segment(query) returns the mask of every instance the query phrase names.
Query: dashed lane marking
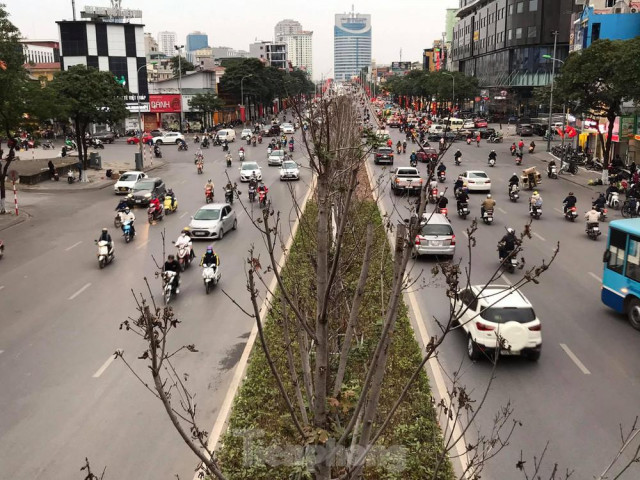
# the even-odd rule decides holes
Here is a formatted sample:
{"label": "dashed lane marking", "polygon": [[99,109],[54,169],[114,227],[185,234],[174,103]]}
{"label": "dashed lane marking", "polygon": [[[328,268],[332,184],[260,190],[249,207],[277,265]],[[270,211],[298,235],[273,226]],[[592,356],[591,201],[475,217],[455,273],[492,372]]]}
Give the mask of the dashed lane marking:
{"label": "dashed lane marking", "polygon": [[185,212],[178,218],[182,218],[185,217],[188,213],[189,212]]}
{"label": "dashed lane marking", "polygon": [[546,241],[547,240],[536,232],[533,232],[534,237],[535,236],[542,241]]}
{"label": "dashed lane marking", "polygon": [[136,249],[141,249],[145,247],[150,241],[149,239],[148,239],[144,241],[137,246]]}
{"label": "dashed lane marking", "polygon": [[582,372],[582,373],[586,375],[590,375],[591,373],[586,367],[578,358],[569,348],[566,344],[561,343],[560,346],[574,363]]}
{"label": "dashed lane marking", "polygon": [[555,208],[554,206],[554,210],[559,213],[564,214],[564,212],[558,208]]}
{"label": "dashed lane marking", "polygon": [[497,210],[501,212],[499,213],[506,214],[508,213],[503,209],[501,207],[497,207]]}
{"label": "dashed lane marking", "polygon": [[588,272],[589,275],[593,278],[599,282],[602,282],[602,278],[594,273],[592,272]]}
{"label": "dashed lane marking", "polygon": [[69,251],[75,247],[81,244],[82,242],[83,241],[79,241],[74,244],[66,248],[65,251]]}
{"label": "dashed lane marking", "polygon": [[0,290],[3,290],[5,287],[6,286],[0,286]]}
{"label": "dashed lane marking", "polygon": [[91,283],[87,283],[67,299],[72,300],[73,300],[85,290],[91,286]]}
{"label": "dashed lane marking", "polygon": [[93,378],[99,378],[115,359],[115,355],[112,354],[97,371],[93,374]]}

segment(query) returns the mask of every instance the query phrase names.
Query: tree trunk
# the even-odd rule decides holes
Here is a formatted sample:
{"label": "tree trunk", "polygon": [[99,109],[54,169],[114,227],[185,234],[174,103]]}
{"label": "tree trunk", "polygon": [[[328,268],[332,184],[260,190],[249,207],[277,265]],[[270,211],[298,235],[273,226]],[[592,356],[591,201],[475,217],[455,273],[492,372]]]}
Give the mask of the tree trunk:
{"label": "tree trunk", "polygon": [[9,168],[15,157],[15,146],[9,147],[9,152],[2,166],[0,173],[1,176],[0,181],[0,214],[6,214],[6,189],[5,180],[7,176]]}

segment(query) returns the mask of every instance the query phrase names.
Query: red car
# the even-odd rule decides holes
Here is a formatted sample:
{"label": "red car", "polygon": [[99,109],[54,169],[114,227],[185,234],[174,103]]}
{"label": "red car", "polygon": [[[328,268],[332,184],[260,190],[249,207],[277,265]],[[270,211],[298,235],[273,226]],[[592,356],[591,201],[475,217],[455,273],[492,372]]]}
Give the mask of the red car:
{"label": "red car", "polygon": [[428,162],[430,160],[434,160],[434,161],[438,159],[438,154],[435,148],[426,148],[423,150],[421,150],[417,152],[417,160],[424,163]]}
{"label": "red car", "polygon": [[[134,136],[127,138],[127,144],[131,145],[135,144],[135,145],[139,144],[139,137],[135,136]],[[150,144],[152,139],[153,139],[153,136],[147,133],[145,133],[142,138],[144,144]]]}
{"label": "red car", "polygon": [[486,120],[481,118],[477,119],[476,119],[474,123],[475,124],[475,128],[484,128],[488,127],[488,124]]}

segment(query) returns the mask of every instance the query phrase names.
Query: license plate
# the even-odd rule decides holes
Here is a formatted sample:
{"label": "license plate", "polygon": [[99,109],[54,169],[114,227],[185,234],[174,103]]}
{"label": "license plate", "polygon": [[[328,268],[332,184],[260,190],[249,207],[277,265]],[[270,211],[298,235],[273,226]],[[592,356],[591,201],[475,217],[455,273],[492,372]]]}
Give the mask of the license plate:
{"label": "license plate", "polygon": [[142,203],[142,200],[141,199],[137,199],[136,198],[135,203]]}
{"label": "license plate", "polygon": [[442,241],[430,241],[430,245],[433,246],[442,246]]}
{"label": "license plate", "polygon": [[119,187],[119,190],[122,191],[126,191],[129,189],[126,187]]}
{"label": "license plate", "polygon": [[483,185],[486,183],[483,181],[477,181],[476,183],[479,185]]}
{"label": "license plate", "polygon": [[205,236],[206,234],[206,232],[194,232],[194,235],[197,236]]}

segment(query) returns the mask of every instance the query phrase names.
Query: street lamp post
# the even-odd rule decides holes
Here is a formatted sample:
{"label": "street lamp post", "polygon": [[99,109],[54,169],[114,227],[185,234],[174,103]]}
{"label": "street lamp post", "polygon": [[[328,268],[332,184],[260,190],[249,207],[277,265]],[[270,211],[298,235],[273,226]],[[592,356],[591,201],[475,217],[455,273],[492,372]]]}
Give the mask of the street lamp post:
{"label": "street lamp post", "polygon": [[183,123],[182,100],[182,96],[181,79],[182,75],[181,70],[181,51],[184,45],[174,45],[174,48],[178,51],[179,71],[179,80],[178,85],[180,100],[180,106],[179,119],[180,117],[179,128],[180,132],[184,131],[183,130]]}
{"label": "street lamp post", "polygon": [[[138,110],[139,132],[139,149],[141,163],[143,158],[143,135],[144,131],[141,112],[140,93],[138,90],[137,96]],[[142,66],[137,69],[137,76],[141,70],[149,65],[155,65],[155,63],[149,63]]]}
{"label": "street lamp post", "polygon": [[[244,109],[245,106],[244,103],[243,86],[243,82],[245,78],[253,77],[255,75],[251,74],[249,74],[244,76],[243,76],[241,80],[241,105]],[[245,122],[244,122],[246,125],[246,109],[245,112]]]}
{"label": "street lamp post", "polygon": [[552,66],[551,85],[549,110],[548,127],[547,152],[551,151],[551,133],[552,121],[553,99],[554,82],[555,70],[556,54],[558,31],[551,32],[554,36],[554,43],[553,56],[543,55],[543,58],[548,58],[552,59]]}
{"label": "street lamp post", "polygon": [[454,107],[455,103],[455,77],[452,73],[442,72],[440,72],[444,75],[449,76],[452,78],[452,94],[451,111],[449,117],[449,125],[447,126],[447,130],[449,130],[449,126],[451,121],[451,117],[453,116]]}

